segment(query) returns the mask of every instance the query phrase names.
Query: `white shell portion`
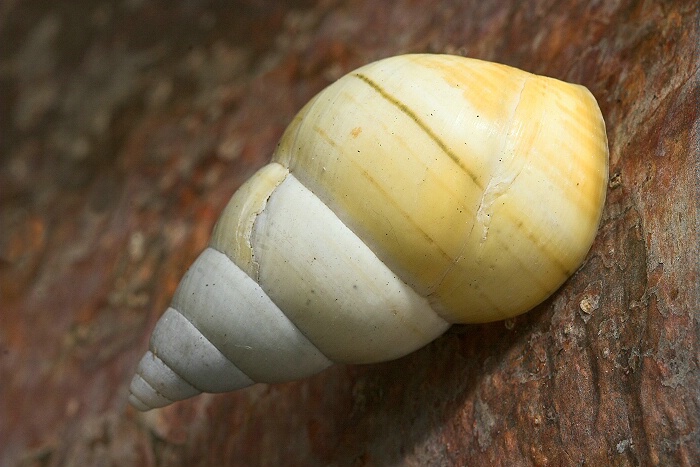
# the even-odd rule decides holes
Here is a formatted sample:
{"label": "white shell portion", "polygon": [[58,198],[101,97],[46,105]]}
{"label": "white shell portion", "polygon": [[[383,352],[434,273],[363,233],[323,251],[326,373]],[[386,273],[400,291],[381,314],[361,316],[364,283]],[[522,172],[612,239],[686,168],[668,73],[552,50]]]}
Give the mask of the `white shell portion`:
{"label": "white shell portion", "polygon": [[305,377],[321,371],[332,363],[317,350],[266,295],[259,286],[225,255],[208,247],[197,259],[179,284],[172,303],[158,323],[151,340],[151,350],[142,358],[131,386],[131,398],[134,406],[142,410],[166,405],[202,392],[224,392],[242,388],[257,382],[282,382]]}
{"label": "white shell portion", "polygon": [[141,360],[131,384],[131,392],[129,399],[132,404],[140,410],[157,407],[162,407],[176,401],[195,396],[202,392],[193,387],[174,372],[149,350]]}
{"label": "white shell portion", "polygon": [[390,360],[402,356],[427,344],[443,333],[450,326],[432,310],[426,298],[420,296],[398,277],[310,191],[292,175],[288,175],[269,198],[266,208],[257,218],[251,239],[259,273],[258,281],[270,297],[325,355],[335,362],[364,363]]}
{"label": "white shell portion", "polygon": [[[427,344],[443,333],[450,326],[432,310],[427,299],[419,295],[400,279],[310,191],[280,165],[272,164],[254,176],[241,191],[248,194],[243,207],[235,205],[241,198],[234,196],[222,220],[225,224],[233,211],[237,224],[227,227],[244,236],[227,242],[216,238],[198,258],[182,279],[172,301],[153,333],[150,351],[143,357],[131,386],[133,405],[140,410],[163,406],[202,392],[223,392],[241,388],[256,382],[279,382],[299,379],[319,372],[334,362],[368,363],[398,358]],[[244,272],[234,261],[241,262],[250,273]],[[254,192],[260,201],[251,202]]]}
{"label": "white shell portion", "polygon": [[[153,333],[151,340],[151,352],[160,359],[176,374],[193,387],[197,388],[201,392],[222,392],[235,390],[253,384],[252,380],[244,374],[229,360],[180,312],[170,306],[159,321]],[[150,383],[149,374],[142,374],[143,379]]]}
{"label": "white shell portion", "polygon": [[268,297],[261,287],[232,262],[226,255],[208,247],[195,262],[182,280],[173,299],[173,307],[183,311],[192,324],[229,360],[253,381],[271,383],[288,381],[312,375],[332,364],[292,323]]}

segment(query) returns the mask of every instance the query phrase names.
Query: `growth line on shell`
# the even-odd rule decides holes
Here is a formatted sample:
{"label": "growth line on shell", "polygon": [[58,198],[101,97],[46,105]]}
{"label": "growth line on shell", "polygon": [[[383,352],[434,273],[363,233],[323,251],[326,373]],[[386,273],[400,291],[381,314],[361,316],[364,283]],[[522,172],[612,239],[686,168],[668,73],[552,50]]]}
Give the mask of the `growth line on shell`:
{"label": "growth line on shell", "polygon": [[450,159],[468,175],[477,187],[483,189],[482,185],[476,176],[469,168],[464,165],[462,160],[451,150],[425,122],[407,106],[403,103],[384,90],[380,85],[373,81],[362,73],[354,73],[351,75],[364,82],[373,89],[386,100],[415,122],[435,143]]}

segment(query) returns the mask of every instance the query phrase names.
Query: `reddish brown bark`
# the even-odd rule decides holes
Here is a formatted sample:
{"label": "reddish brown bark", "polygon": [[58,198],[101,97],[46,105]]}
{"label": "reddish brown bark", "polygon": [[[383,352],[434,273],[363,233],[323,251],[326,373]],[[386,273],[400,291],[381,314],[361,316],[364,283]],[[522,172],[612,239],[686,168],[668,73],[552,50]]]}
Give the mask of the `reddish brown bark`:
{"label": "reddish brown bark", "polygon": [[[696,1],[654,2],[515,1],[505,2],[404,0],[395,2],[242,0],[211,8],[197,2],[5,2],[0,5],[0,243],[0,466],[116,465],[352,465],[697,465],[700,455],[698,203],[699,9]],[[271,386],[260,385],[232,394],[201,397],[143,415],[126,406],[127,385],[153,326],[190,261],[202,250],[216,217],[236,187],[268,159],[283,128],[309,97],[346,71],[382,56],[421,51],[460,53],[587,85],[598,99],[609,128],[611,179],[601,229],[584,266],[547,302],[513,322],[458,327],[425,348],[398,361],[368,366],[338,366],[306,381]]]}

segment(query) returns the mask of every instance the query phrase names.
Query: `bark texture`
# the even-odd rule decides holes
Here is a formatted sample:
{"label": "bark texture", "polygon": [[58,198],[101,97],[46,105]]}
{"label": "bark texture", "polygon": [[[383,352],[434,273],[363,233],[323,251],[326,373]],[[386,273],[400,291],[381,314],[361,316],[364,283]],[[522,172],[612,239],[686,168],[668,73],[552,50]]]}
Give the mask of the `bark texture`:
{"label": "bark texture", "polygon": [[[467,465],[548,466],[589,465],[646,466],[698,465],[700,461],[699,280],[699,7],[697,1],[589,1],[577,0],[489,1],[369,0],[173,2],[149,0],[120,2],[8,0],[0,5],[0,466],[262,466],[283,465],[382,466]],[[220,210],[244,179],[267,161],[286,123],[313,94],[346,72],[369,61],[404,52],[455,52],[586,85],[598,99],[607,123],[611,153],[608,198],[599,234],[583,267],[545,303],[514,321],[458,327],[423,349],[397,361],[369,366],[337,366],[299,383],[255,386],[229,395],[207,395],[142,415],[126,405],[128,383],[153,327],[187,267],[204,246]]]}

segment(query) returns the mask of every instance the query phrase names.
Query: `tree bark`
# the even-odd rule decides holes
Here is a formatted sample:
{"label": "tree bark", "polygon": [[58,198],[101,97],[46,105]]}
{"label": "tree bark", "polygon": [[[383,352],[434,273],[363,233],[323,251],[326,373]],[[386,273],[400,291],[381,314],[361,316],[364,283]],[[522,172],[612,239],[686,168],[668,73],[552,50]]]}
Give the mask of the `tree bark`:
{"label": "tree bark", "polygon": [[[696,465],[700,462],[699,279],[699,7],[696,1],[643,2],[402,0],[394,2],[325,0],[303,1],[242,0],[211,5],[200,2],[46,2],[32,1],[0,3],[0,157],[0,466],[138,465],[179,466],[330,465],[334,466],[519,465]],[[456,327],[428,346],[397,361],[367,366],[335,366],[314,377],[289,384],[259,385],[230,394],[206,395],[141,415],[127,405],[128,384],[156,320],[166,307],[182,274],[206,243],[219,212],[246,177],[267,162],[284,127],[309,98],[340,75],[371,60],[407,52],[453,53],[498,62],[587,86],[597,98],[606,121],[610,148],[610,177],[605,210],[597,238],[582,268],[542,305],[513,321]]]}

